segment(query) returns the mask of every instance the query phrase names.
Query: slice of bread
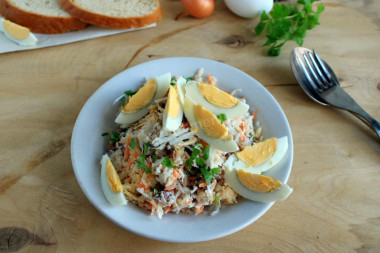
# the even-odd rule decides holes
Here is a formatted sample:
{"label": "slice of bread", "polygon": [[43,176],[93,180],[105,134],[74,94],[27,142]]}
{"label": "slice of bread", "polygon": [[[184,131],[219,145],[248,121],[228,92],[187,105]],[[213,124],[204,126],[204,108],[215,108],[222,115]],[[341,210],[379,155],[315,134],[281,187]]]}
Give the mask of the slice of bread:
{"label": "slice of bread", "polygon": [[155,23],[163,17],[163,14],[159,0],[60,0],[60,4],[62,8],[76,18],[84,22],[100,26],[114,28],[134,28],[143,27]]}
{"label": "slice of bread", "polygon": [[52,34],[84,29],[86,25],[86,23],[80,21],[71,16],[60,7],[59,0],[0,0],[0,14],[5,18],[13,22],[28,28],[35,33],[43,33]]}

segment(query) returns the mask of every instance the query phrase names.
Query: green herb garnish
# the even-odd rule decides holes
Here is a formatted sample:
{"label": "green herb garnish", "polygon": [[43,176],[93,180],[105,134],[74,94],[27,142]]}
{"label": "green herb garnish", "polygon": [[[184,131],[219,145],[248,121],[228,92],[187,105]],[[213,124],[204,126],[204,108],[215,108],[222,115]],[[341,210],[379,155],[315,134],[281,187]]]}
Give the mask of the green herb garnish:
{"label": "green herb garnish", "polygon": [[128,96],[132,96],[136,94],[137,92],[138,91],[135,92],[131,90],[128,90],[123,93]]}
{"label": "green herb garnish", "polygon": [[106,136],[110,133],[107,132],[105,132],[100,135],[102,136]]}
{"label": "green herb garnish", "polygon": [[204,151],[205,155],[204,153],[204,159],[207,160],[209,159],[210,147],[211,146],[207,146]]}
{"label": "green herb garnish", "polygon": [[193,80],[193,77],[187,77],[189,78],[185,78],[187,84],[187,82]]}
{"label": "green herb garnish", "polygon": [[161,163],[167,167],[170,168],[174,168],[172,167],[176,168],[176,166],[175,166],[173,161],[171,161],[169,157],[164,157],[164,158]]}
{"label": "green herb garnish", "polygon": [[145,163],[146,163],[146,158],[145,154],[146,154],[150,145],[150,142],[147,142],[144,147],[143,153],[135,160],[136,163],[138,168],[145,171],[146,174],[150,174],[151,172],[151,170],[147,167]]}
{"label": "green herb garnish", "polygon": [[139,156],[135,161],[137,165],[138,169],[140,169],[144,171],[145,171],[146,174],[150,174],[151,172],[151,171],[145,164],[146,160],[146,156],[143,154]]}
{"label": "green herb garnish", "polygon": [[201,150],[196,147],[198,146],[194,147],[193,148],[192,153],[191,155],[185,163],[186,166],[191,173],[190,167],[194,164],[195,157],[196,158],[201,152]]}
{"label": "green herb garnish", "polygon": [[216,194],[215,196],[215,200],[217,205],[219,206],[220,205],[220,201],[218,196]]}
{"label": "green herb garnish", "polygon": [[176,85],[175,79],[173,76],[171,79],[170,85],[174,86],[175,85]]}
{"label": "green herb garnish", "polygon": [[222,113],[223,114],[219,114],[217,117],[221,122],[222,123],[227,120],[227,118],[226,114]]}
{"label": "green herb garnish", "polygon": [[215,168],[208,170],[207,168],[201,167],[200,166],[200,170],[204,178],[207,185],[210,184],[212,179],[213,179],[214,175],[215,174],[219,174],[220,172],[220,168]]}
{"label": "green herb garnish", "polygon": [[133,138],[131,138],[129,146],[131,149],[134,149],[136,145],[135,139]]}
{"label": "green herb garnish", "polygon": [[121,104],[124,108],[125,104],[125,99],[126,99],[124,95],[121,99]]}
{"label": "green herb garnish", "polygon": [[152,187],[151,185],[150,189],[152,190],[155,195],[158,194],[158,191],[156,187]]}
{"label": "green herb garnish", "polygon": [[149,141],[145,144],[143,154],[146,154],[147,153],[150,146],[150,142]]}
{"label": "green herb garnish", "polygon": [[153,155],[152,158],[153,162],[157,161],[158,158],[157,155]]}
{"label": "green herb garnish", "polygon": [[272,11],[269,12],[270,16],[264,11],[261,15],[260,22],[255,28],[256,35],[260,35],[265,29],[267,40],[263,46],[270,46],[267,52],[269,56],[277,56],[280,54],[282,46],[289,40],[293,40],[300,46],[302,46],[307,30],[311,30],[317,25],[319,25],[319,15],[323,12],[324,8],[323,3],[319,4],[316,11],[312,7],[313,3],[320,0],[298,0],[296,4],[288,4],[288,5],[276,3],[274,5]]}
{"label": "green herb garnish", "polygon": [[118,142],[118,138],[120,135],[120,133],[118,132],[113,132],[111,136],[110,137],[110,141],[114,143]]}

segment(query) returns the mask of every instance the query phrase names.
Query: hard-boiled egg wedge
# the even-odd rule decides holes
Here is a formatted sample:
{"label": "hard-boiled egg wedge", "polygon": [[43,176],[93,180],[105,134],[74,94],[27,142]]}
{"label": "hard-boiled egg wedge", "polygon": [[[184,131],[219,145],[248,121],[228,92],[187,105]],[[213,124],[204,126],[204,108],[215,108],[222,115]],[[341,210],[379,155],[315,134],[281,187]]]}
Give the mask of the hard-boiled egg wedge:
{"label": "hard-boiled egg wedge", "polygon": [[204,107],[202,105],[196,104],[185,94],[184,111],[185,115],[191,126],[196,132],[196,134],[210,145],[222,151],[227,152],[234,152],[238,150],[238,146],[237,145],[229,134],[227,128],[221,123],[217,117]]}
{"label": "hard-boiled egg wedge", "polygon": [[232,96],[226,92],[219,89],[213,85],[207,84],[201,82],[193,81],[187,82],[185,87],[186,93],[194,102],[201,105],[214,114],[218,115],[225,114],[227,118],[243,116],[249,109],[249,105]]}
{"label": "hard-boiled egg wedge", "polygon": [[[287,135],[283,137],[279,138],[272,137],[262,142],[256,143],[254,145],[245,147],[242,151],[236,153],[236,158],[235,155],[229,157],[229,159],[234,159],[233,163],[230,165],[237,169],[241,169],[245,170],[249,172],[260,174],[263,172],[267,171],[279,162],[285,155],[287,151],[288,147],[288,140]],[[229,164],[226,165],[229,166]]]}
{"label": "hard-boiled egg wedge", "polygon": [[227,184],[240,195],[245,198],[253,201],[262,202],[271,202],[285,199],[290,195],[293,190],[288,185],[284,184],[273,178],[248,172],[241,170],[230,169],[225,166],[225,173],[224,177]]}
{"label": "hard-boiled egg wedge", "polygon": [[149,106],[154,103],[154,100],[161,98],[166,94],[169,88],[171,79],[171,73],[167,73],[155,78],[149,79],[143,87],[134,95],[129,99],[128,103],[126,103],[123,109],[118,116],[115,121],[116,123],[126,125],[130,124],[135,122],[144,116],[149,112]]}
{"label": "hard-boiled egg wedge", "polygon": [[169,90],[168,97],[163,116],[163,127],[169,131],[175,131],[178,129],[182,122],[183,115],[183,111],[178,94],[177,93],[177,88],[173,86],[170,86]]}
{"label": "hard-boiled egg wedge", "polygon": [[183,107],[184,103],[185,93],[186,93],[185,89],[186,79],[184,77],[180,76],[177,81],[176,84],[177,91],[180,101],[180,102]]}
{"label": "hard-boiled egg wedge", "polygon": [[31,46],[36,44],[38,40],[35,36],[36,35],[32,34],[28,28],[21,26],[12,22],[11,21],[0,18],[0,32],[3,32],[6,37],[12,41],[20,45],[25,46]]}
{"label": "hard-boiled egg wedge", "polygon": [[230,156],[224,164],[225,172],[225,179],[227,184],[243,197],[254,201],[263,202],[269,202],[286,199],[292,191],[290,187],[273,178],[260,174],[271,168],[283,158],[288,148],[288,140],[286,136],[278,139],[276,138],[270,138],[264,141],[245,148],[242,151]]}
{"label": "hard-boiled egg wedge", "polygon": [[112,163],[107,154],[106,154],[102,156],[101,165],[101,186],[105,196],[108,201],[113,205],[123,205],[127,204],[128,201],[125,196],[123,192],[123,187],[120,181],[120,179]]}

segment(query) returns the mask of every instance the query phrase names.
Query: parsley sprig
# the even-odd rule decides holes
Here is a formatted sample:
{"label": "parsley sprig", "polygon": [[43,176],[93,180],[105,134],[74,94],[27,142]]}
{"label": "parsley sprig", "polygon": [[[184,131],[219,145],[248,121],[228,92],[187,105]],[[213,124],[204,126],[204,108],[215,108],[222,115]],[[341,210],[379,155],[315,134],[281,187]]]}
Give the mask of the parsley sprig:
{"label": "parsley sprig", "polygon": [[312,29],[319,24],[319,17],[325,8],[322,3],[319,4],[316,10],[314,10],[312,4],[320,0],[298,0],[296,4],[288,4],[290,5],[275,3],[272,10],[269,12],[270,16],[265,12],[262,13],[259,24],[255,28],[256,35],[260,35],[265,29],[267,40],[263,46],[270,46],[267,52],[269,56],[277,56],[280,54],[282,46],[289,40],[293,40],[300,46],[302,46],[307,31]]}

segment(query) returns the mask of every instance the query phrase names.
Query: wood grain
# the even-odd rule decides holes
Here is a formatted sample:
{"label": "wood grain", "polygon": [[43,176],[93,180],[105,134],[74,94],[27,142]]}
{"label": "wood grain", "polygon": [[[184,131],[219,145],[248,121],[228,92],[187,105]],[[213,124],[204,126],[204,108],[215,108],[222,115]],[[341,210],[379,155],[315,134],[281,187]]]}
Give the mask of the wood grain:
{"label": "wood grain", "polygon": [[[289,64],[289,54],[295,43],[287,44],[279,57],[267,57],[262,46],[266,38],[254,36],[253,29],[259,20],[240,18],[232,14],[221,0],[216,1],[216,11],[207,19],[194,19],[187,16],[175,22],[174,17],[182,10],[180,1],[161,0],[165,16],[156,28],[48,48],[0,55],[0,159],[1,163],[0,176],[0,252],[259,252],[380,252],[380,199],[378,194],[380,177],[380,144],[368,127],[348,113],[316,104],[305,95],[294,79]],[[238,68],[255,78],[269,90],[281,105],[288,118],[294,138],[294,163],[289,183],[295,191],[286,201],[277,203],[259,220],[242,230],[224,238],[193,244],[175,244],[146,239],[119,228],[100,214],[85,197],[75,179],[70,160],[70,139],[73,126],[80,109],[95,90],[107,80],[124,69],[149,60],[173,56],[190,56],[214,59]],[[315,49],[335,70],[344,89],[373,117],[380,119],[380,1],[331,0],[325,3],[326,9],[320,18],[321,25],[308,33],[304,46]]]}

